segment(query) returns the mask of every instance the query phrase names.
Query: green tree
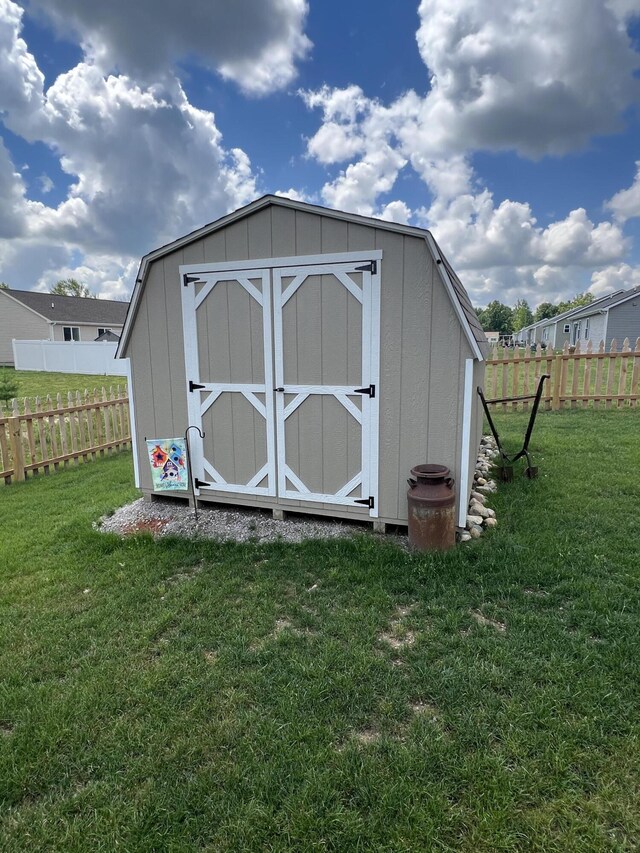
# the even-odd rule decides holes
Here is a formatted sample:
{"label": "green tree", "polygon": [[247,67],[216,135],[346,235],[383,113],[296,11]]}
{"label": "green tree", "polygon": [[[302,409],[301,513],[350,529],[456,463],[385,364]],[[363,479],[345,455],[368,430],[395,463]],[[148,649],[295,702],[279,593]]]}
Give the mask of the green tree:
{"label": "green tree", "polygon": [[18,394],[19,386],[14,373],[6,368],[3,368],[0,372],[0,400],[8,404],[11,399],[15,398]]}
{"label": "green tree", "polygon": [[8,290],[10,286],[3,281],[1,282],[0,283],[0,289]]}
{"label": "green tree", "polygon": [[513,310],[512,321],[512,328],[515,333],[533,322],[533,315],[529,306],[526,300],[522,299],[517,301]]}
{"label": "green tree", "polygon": [[79,282],[74,278],[60,279],[51,289],[52,294],[67,296],[72,296],[92,298],[97,298],[95,294],[91,292],[87,286]]}
{"label": "green tree", "polygon": [[477,310],[478,317],[482,328],[486,331],[496,331],[501,335],[508,335],[512,333],[513,311],[509,306],[505,305],[497,300],[493,300],[486,308]]}
{"label": "green tree", "polygon": [[538,321],[554,317],[558,313],[558,307],[549,302],[543,302],[537,306],[534,315],[534,321]]}
{"label": "green tree", "polygon": [[569,310],[589,305],[593,300],[593,294],[587,292],[583,293],[582,292],[576,294],[572,300],[564,301],[560,303],[556,306],[557,310],[557,313],[562,313]]}

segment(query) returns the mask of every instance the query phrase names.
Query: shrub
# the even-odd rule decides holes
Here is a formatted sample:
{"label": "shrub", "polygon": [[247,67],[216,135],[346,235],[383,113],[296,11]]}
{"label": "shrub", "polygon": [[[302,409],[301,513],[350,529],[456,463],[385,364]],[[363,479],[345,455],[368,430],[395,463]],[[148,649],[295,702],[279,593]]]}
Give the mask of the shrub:
{"label": "shrub", "polygon": [[18,395],[19,385],[13,373],[5,368],[0,371],[0,401],[7,403]]}

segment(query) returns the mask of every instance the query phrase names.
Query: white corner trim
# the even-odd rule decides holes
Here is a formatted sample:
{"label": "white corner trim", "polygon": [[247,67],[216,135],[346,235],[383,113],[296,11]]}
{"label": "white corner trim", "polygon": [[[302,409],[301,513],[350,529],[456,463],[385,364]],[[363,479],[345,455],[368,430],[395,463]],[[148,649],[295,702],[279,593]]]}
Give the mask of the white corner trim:
{"label": "white corner trim", "polygon": [[473,377],[474,359],[468,357],[465,361],[464,393],[463,400],[463,415],[461,461],[460,469],[458,526],[464,528],[466,524],[470,470],[469,469],[469,456],[471,444],[471,431],[473,399]]}
{"label": "white corner trim", "polygon": [[131,366],[131,358],[126,359],[127,364],[126,367],[127,371],[126,375],[128,388],[130,424],[134,472],[134,481],[136,488],[140,488],[140,476],[138,452],[135,411],[134,404],[134,399],[133,384]]}
{"label": "white corner trim", "polygon": [[459,301],[445,265],[438,253],[435,242],[431,234],[428,231],[425,237],[426,241],[448,295],[464,331],[473,353],[478,361],[484,361],[485,359],[472,331],[466,316]]}

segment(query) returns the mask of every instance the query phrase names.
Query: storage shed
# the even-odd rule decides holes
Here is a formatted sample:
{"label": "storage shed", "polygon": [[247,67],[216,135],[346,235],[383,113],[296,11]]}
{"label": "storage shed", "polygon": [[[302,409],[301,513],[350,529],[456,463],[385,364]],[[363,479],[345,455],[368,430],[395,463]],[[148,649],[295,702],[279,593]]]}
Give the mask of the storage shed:
{"label": "storage shed", "polygon": [[117,354],[131,359],[136,468],[139,488],[151,499],[153,490],[145,440],[183,436],[188,425],[200,427],[204,437],[190,430],[192,468],[199,500],[344,518],[374,520],[375,527],[407,523],[407,477],[412,466],[426,462],[447,464],[456,480],[458,524],[463,527],[482,428],[482,415],[476,388],[483,380],[486,338],[462,284],[428,231],[268,195],[143,257]]}

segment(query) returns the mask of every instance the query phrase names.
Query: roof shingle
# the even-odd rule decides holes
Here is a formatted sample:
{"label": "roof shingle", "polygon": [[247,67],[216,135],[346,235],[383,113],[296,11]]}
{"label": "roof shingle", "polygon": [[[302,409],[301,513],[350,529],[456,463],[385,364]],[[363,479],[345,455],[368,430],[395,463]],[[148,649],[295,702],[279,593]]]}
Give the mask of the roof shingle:
{"label": "roof shingle", "polygon": [[98,324],[123,326],[129,303],[109,300],[70,296],[63,296],[47,293],[6,289],[4,292],[23,304],[51,321],[81,324]]}

